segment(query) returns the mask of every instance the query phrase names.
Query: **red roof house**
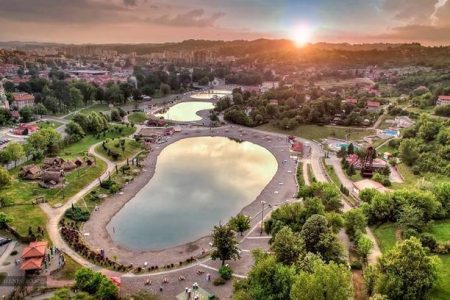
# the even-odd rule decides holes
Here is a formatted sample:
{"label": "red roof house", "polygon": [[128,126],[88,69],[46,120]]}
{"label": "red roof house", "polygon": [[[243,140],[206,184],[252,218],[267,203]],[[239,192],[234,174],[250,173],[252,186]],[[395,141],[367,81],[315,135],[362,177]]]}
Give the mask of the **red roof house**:
{"label": "red roof house", "polygon": [[303,151],[303,144],[300,142],[294,142],[291,147],[291,151],[299,153],[302,153]]}
{"label": "red roof house", "polygon": [[13,106],[17,108],[19,110],[24,107],[27,106],[34,106],[35,97],[31,94],[25,93],[12,93],[12,94],[14,101],[12,105]]}
{"label": "red roof house", "polygon": [[446,96],[442,95],[440,96],[439,96],[437,101],[436,104],[437,105],[446,105],[450,104],[450,96]]}
{"label": "red roof house", "polygon": [[345,100],[345,102],[346,104],[355,105],[358,103],[358,100],[353,98],[349,98]]}
{"label": "red roof house", "polygon": [[379,110],[381,105],[380,102],[376,101],[367,101],[366,105],[366,109],[370,111],[377,111]]}
{"label": "red roof house", "polygon": [[21,270],[27,271],[31,271],[40,270],[44,261],[47,252],[48,242],[44,241],[40,242],[31,242],[28,246],[23,249],[22,256],[23,261],[20,267]]}

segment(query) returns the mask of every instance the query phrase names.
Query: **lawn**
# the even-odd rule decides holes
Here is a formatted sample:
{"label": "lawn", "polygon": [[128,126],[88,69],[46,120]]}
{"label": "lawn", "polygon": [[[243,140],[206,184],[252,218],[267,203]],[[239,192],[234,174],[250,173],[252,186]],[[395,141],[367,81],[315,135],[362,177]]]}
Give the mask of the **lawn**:
{"label": "lawn", "polygon": [[[143,149],[142,145],[138,142],[134,140],[128,139],[124,139],[125,141],[124,149],[122,149],[119,143],[119,139],[114,140],[110,139],[105,141],[105,146],[110,150],[120,155],[116,161],[123,161],[130,158],[134,156],[138,153]],[[107,151],[101,143],[95,148],[96,152],[105,158],[110,160],[114,159],[110,156],[109,156]]]}
{"label": "lawn", "polygon": [[326,126],[310,125],[299,125],[296,129],[292,130],[283,130],[278,128],[272,124],[265,124],[256,128],[266,131],[279,133],[288,135],[292,135],[302,137],[308,139],[314,140],[318,140],[331,137],[336,138],[342,139],[346,139],[348,134],[348,139],[355,141],[360,140],[364,137],[375,133],[374,130],[366,129],[345,128],[337,127]]}
{"label": "lawn", "polygon": [[382,253],[386,253],[386,252],[394,247],[397,241],[395,231],[396,233],[396,225],[392,223],[386,223],[379,226],[373,227],[372,230],[377,240],[379,246]]}
{"label": "lawn", "polygon": [[441,263],[438,268],[438,284],[436,288],[432,292],[430,296],[431,299],[440,300],[446,300],[450,298],[450,254],[445,255],[440,255]]}
{"label": "lawn", "polygon": [[[80,110],[79,113],[83,113],[87,114],[91,112],[100,112],[109,111],[110,109],[108,105],[109,104],[95,104]],[[75,113],[72,113],[68,115],[63,118],[70,121],[73,117]]]}
{"label": "lawn", "polygon": [[435,221],[430,227],[430,228],[429,232],[434,235],[436,239],[440,242],[450,241],[450,221],[448,218],[447,220],[439,221]]}
{"label": "lawn", "polygon": [[143,112],[134,112],[136,113],[131,113],[128,117],[129,122],[133,123],[134,124],[139,124],[143,123],[148,119],[147,115]]}
{"label": "lawn", "polygon": [[50,120],[52,121],[47,120],[46,121],[38,122],[37,124],[40,130],[41,129],[50,127],[53,128],[57,128],[63,125],[63,123],[61,122]]}

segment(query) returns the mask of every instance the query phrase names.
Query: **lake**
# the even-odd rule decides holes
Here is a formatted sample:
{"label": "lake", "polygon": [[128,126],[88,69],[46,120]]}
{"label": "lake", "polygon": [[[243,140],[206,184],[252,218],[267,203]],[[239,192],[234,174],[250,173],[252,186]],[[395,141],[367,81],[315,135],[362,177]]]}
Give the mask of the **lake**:
{"label": "lake", "polygon": [[183,102],[175,105],[169,108],[167,112],[160,114],[155,115],[158,117],[164,117],[164,119],[182,122],[187,122],[198,121],[202,119],[197,113],[198,111],[205,110],[210,110],[214,108],[214,105],[210,102],[195,102]]}
{"label": "lake", "polygon": [[274,176],[278,167],[276,159],[267,149],[249,142],[241,142],[223,137],[196,137],[183,139],[167,146],[158,157],[154,176],[112,219],[107,226],[107,230],[114,241],[131,249],[158,250],[190,242],[209,234],[214,226],[220,222],[225,223],[255,199]]}

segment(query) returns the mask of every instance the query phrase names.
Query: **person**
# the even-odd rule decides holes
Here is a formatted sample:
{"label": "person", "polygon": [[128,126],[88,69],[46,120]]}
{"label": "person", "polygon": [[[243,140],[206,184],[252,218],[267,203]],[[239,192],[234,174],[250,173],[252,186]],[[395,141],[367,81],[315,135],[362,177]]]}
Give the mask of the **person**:
{"label": "person", "polygon": [[163,292],[163,287],[161,285],[159,290],[161,291],[159,292]]}
{"label": "person", "polygon": [[206,277],[207,281],[211,281],[211,275],[208,273]]}
{"label": "person", "polygon": [[145,285],[151,285],[151,283],[152,283],[150,279],[148,279],[145,281]]}

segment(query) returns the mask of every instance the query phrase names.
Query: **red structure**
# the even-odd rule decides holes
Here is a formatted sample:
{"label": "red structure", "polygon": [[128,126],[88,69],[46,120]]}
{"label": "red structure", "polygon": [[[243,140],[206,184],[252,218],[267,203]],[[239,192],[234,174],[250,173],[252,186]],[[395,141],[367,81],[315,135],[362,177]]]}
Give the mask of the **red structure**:
{"label": "red structure", "polygon": [[367,149],[366,154],[363,159],[362,161],[361,168],[361,174],[363,177],[370,178],[372,177],[374,170],[373,164],[373,160],[376,155],[376,153],[375,149],[371,146],[370,145]]}
{"label": "red structure", "polygon": [[17,135],[28,135],[38,130],[38,126],[35,124],[19,124],[13,131],[14,134]]}
{"label": "red structure", "polygon": [[20,267],[21,270],[28,271],[36,271],[41,269],[44,262],[47,250],[48,243],[45,241],[41,242],[31,242],[28,247],[25,247],[23,251],[22,256],[23,261]]}

